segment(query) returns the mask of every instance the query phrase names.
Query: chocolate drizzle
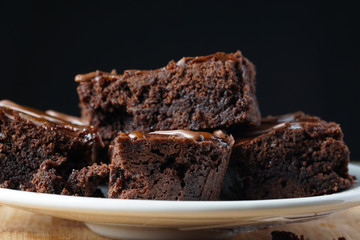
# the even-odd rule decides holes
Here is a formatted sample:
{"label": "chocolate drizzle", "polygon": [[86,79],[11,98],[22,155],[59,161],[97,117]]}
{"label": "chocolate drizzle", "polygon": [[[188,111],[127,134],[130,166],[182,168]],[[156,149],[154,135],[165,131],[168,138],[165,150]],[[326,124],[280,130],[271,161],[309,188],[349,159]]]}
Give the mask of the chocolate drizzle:
{"label": "chocolate drizzle", "polygon": [[186,63],[198,63],[208,61],[209,59],[213,59],[216,61],[232,61],[239,62],[242,55],[240,51],[238,51],[234,53],[227,54],[223,52],[218,52],[214,54],[206,56],[196,57],[185,57],[178,61],[177,65],[182,66],[186,65]]}
{"label": "chocolate drizzle", "polygon": [[89,141],[91,137],[96,131],[94,127],[83,124],[75,124],[74,122],[68,121],[64,117],[64,119],[59,116],[53,116],[39,110],[24,106],[19,105],[11,101],[7,100],[2,100],[0,103],[0,108],[9,119],[14,119],[14,112],[17,112],[20,117],[46,128],[51,128],[64,129],[69,130],[66,132],[76,132],[80,131],[89,134]]}
{"label": "chocolate drizzle", "polygon": [[89,123],[82,119],[78,117],[73,116],[62,113],[52,110],[48,110],[45,112],[48,116],[49,115],[58,119],[61,119],[67,122],[69,122],[76,125],[88,126],[89,124]]}
{"label": "chocolate drizzle", "polygon": [[136,139],[145,138],[145,134],[141,132],[137,131],[132,131],[134,132],[131,132],[127,134],[124,134],[134,140]]}
{"label": "chocolate drizzle", "polygon": [[286,127],[287,128],[293,130],[302,129],[305,124],[317,122],[321,120],[319,118],[307,115],[301,112],[294,113],[278,116],[270,116],[261,120],[261,125],[256,127],[252,127],[242,131],[238,131],[235,135],[236,135],[236,141],[239,142],[249,141],[261,135],[265,134],[274,130]]}
{"label": "chocolate drizzle", "polygon": [[187,138],[192,139],[196,141],[201,141],[214,139],[215,137],[214,135],[208,132],[198,132],[186,130],[169,130],[167,131],[157,131],[149,133],[149,134],[166,135],[171,135],[183,138]]}
{"label": "chocolate drizzle", "polygon": [[85,74],[79,74],[75,76],[75,82],[81,82],[90,80],[95,77],[97,76],[98,72],[99,71],[94,71],[96,72],[92,72]]}
{"label": "chocolate drizzle", "polygon": [[118,74],[114,68],[110,73],[99,71],[99,70],[92,72],[84,74],[79,74],[75,76],[75,82],[84,82],[92,80],[97,80],[102,77],[109,78],[110,80],[114,80],[119,78],[127,74],[131,75],[134,74],[147,74],[148,72],[171,71],[177,67],[181,67],[185,68],[188,64],[195,63],[199,63],[207,61],[214,58],[214,61],[231,61],[238,62],[242,59],[246,59],[242,55],[240,51],[236,51],[238,52],[228,54],[223,52],[218,52],[214,54],[206,56],[192,57],[184,57],[177,62],[170,61],[167,66],[158,69],[152,70],[141,70],[133,69],[125,70],[123,74]]}
{"label": "chocolate drizzle", "polygon": [[165,131],[158,131],[152,132],[145,134],[146,133],[136,131],[125,134],[126,133],[122,133],[121,136],[127,136],[133,140],[141,139],[144,138],[160,136],[164,136],[164,135],[169,137],[184,138],[191,139],[195,141],[205,141],[216,140],[221,141],[227,137],[227,135],[221,130],[217,130],[212,133],[208,132],[201,132],[186,130],[169,130]]}

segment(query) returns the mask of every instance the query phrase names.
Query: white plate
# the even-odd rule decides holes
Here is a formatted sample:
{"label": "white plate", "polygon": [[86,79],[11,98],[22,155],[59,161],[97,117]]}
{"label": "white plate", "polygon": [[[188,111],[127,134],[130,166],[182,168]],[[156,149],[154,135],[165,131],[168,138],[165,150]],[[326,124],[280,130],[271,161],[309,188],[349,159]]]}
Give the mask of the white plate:
{"label": "white plate", "polygon": [[[129,200],[79,197],[45,194],[28,192],[6,189],[0,189],[0,204],[7,205],[44,214],[67,219],[82,221],[92,230],[103,236],[121,239],[165,239],[171,237],[183,238],[191,236],[195,238],[201,237],[209,239],[217,239],[230,237],[239,232],[248,231],[258,228],[274,225],[295,222],[312,220],[331,213],[360,205],[360,186],[357,184],[350,189],[339,193],[324,196],[271,200],[233,201],[167,201],[145,200]],[[350,163],[349,169],[351,174],[360,179],[360,167]]]}

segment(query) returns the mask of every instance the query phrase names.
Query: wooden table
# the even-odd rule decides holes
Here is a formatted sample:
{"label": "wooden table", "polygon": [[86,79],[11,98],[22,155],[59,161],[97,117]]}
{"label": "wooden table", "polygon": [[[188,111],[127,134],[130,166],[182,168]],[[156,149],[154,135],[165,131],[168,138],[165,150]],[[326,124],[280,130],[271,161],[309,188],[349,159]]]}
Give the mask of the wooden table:
{"label": "wooden table", "polygon": [[[4,206],[0,206],[0,239],[14,239],[18,240],[27,239],[45,240],[52,239],[88,239],[101,240],[105,239],[93,233],[88,229],[81,222],[71,221],[33,213]],[[305,223],[300,223],[287,225],[256,231],[256,232],[240,234],[232,240],[271,239],[271,232],[275,230],[290,231],[299,235],[303,234],[305,239],[316,240],[328,240],[337,239],[344,236],[347,240],[360,239],[360,207],[356,207],[345,211],[336,213],[318,220]]]}

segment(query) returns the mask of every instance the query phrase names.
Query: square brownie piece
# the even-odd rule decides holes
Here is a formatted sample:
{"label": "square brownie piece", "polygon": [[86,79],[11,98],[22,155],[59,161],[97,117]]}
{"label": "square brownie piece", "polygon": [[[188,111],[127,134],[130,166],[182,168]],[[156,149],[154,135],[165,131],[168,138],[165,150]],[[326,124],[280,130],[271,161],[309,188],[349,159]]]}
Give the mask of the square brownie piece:
{"label": "square brownie piece", "polygon": [[271,199],[282,198],[303,197],[334,193],[349,188],[354,182],[354,178],[348,174],[349,151],[343,140],[343,135],[339,125],[332,122],[326,122],[318,118],[300,112],[281,116],[263,118],[261,126],[250,129],[232,132],[235,138],[235,142],[221,194],[221,199],[231,200],[254,199]]}
{"label": "square brownie piece", "polygon": [[195,132],[184,130],[176,130],[172,131],[158,131],[147,134],[139,132],[134,132],[127,134],[121,133],[115,140],[115,144],[112,148],[113,153],[110,168],[110,178],[108,198],[135,199],[170,200],[217,200],[225,173],[227,168],[232,146],[234,142],[232,136],[225,135],[222,131],[217,131],[212,134],[205,132]]}
{"label": "square brownie piece", "polygon": [[231,126],[235,124],[258,124],[260,120],[260,115],[255,94],[255,67],[249,60],[242,56],[241,51],[234,53],[226,54],[221,52],[203,57],[186,57],[177,62],[172,61],[165,67],[155,70],[129,70],[120,75],[114,73],[107,73],[99,71],[87,74],[76,76],[75,81],[79,82],[78,91],[83,117],[93,125],[97,127],[104,141],[108,142],[116,136],[118,131],[146,131],[184,129],[191,130],[214,129]]}
{"label": "square brownie piece", "polygon": [[19,105],[7,100],[2,100],[0,106],[0,187],[22,190],[49,193],[61,193],[73,169],[80,169],[97,161],[97,151],[102,145],[102,141],[95,128],[87,125],[78,125],[47,114],[38,110]]}

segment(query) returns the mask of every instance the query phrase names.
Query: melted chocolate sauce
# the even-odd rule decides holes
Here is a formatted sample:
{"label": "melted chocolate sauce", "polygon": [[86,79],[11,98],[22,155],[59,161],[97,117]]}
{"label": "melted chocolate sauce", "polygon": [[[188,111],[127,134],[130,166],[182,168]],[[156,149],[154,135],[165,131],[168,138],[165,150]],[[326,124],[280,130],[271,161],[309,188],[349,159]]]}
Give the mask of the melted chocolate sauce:
{"label": "melted chocolate sauce", "polygon": [[295,113],[278,116],[270,116],[266,118],[262,119],[260,126],[250,128],[242,132],[237,134],[237,142],[249,141],[259,136],[267,133],[274,130],[285,127],[292,130],[301,129],[308,123],[312,123],[320,121],[319,118],[307,115],[301,112],[297,112]]}
{"label": "melted chocolate sauce", "polygon": [[192,139],[198,141],[211,140],[215,138],[216,137],[212,134],[208,132],[198,132],[186,130],[170,130],[168,131],[157,131],[149,133],[150,134],[167,135],[171,135],[183,138],[187,138]]}
{"label": "melted chocolate sauce", "polygon": [[241,55],[240,51],[235,52],[237,53],[233,53],[227,54],[223,52],[218,52],[214,54],[206,56],[198,57],[186,57],[182,59],[178,62],[183,61],[180,63],[197,63],[207,61],[213,58],[217,61],[227,61],[231,60],[237,62],[239,62],[239,59]]}
{"label": "melted chocolate sauce", "polygon": [[[117,73],[115,69],[113,69],[110,73],[106,72],[99,71],[99,70],[85,74],[79,74],[75,76],[75,82],[84,82],[92,80],[98,81],[99,79],[103,77],[111,80],[115,80],[122,76],[122,75]],[[138,70],[126,70],[125,73],[129,71],[131,72],[136,71],[140,71]]]}
{"label": "melted chocolate sauce", "polygon": [[216,140],[220,141],[226,137],[226,135],[222,130],[218,130],[212,133],[206,132],[200,132],[185,130],[169,130],[165,131],[157,131],[146,134],[143,133],[138,131],[131,132],[126,134],[122,133],[122,136],[127,136],[131,138],[133,140],[144,138],[152,136],[161,135],[171,136],[175,137],[192,139],[196,141],[201,141]]}
{"label": "melted chocolate sauce", "polygon": [[134,132],[131,132],[125,135],[127,136],[134,140],[136,139],[145,138],[145,134],[141,132],[137,131],[132,131]]}
{"label": "melted chocolate sauce", "polygon": [[69,122],[76,125],[88,126],[89,124],[89,123],[82,119],[78,117],[76,117],[62,113],[52,110],[47,110],[45,113],[55,118],[61,119],[67,122]]}
{"label": "melted chocolate sauce", "polygon": [[236,62],[240,62],[240,57],[242,56],[240,51],[233,53],[227,54],[223,52],[218,52],[214,54],[206,56],[194,57],[184,57],[176,63],[174,61],[170,61],[167,66],[158,69],[152,70],[141,70],[133,69],[125,70],[123,74],[118,74],[114,68],[110,73],[99,71],[92,72],[85,74],[79,74],[75,76],[75,82],[85,82],[93,79],[97,81],[99,76],[102,76],[111,80],[117,79],[122,76],[128,74],[142,74],[150,72],[156,72],[172,70],[178,67],[185,67],[189,64],[194,63],[198,63],[207,61],[211,59],[215,59],[215,61],[227,61],[231,60]]}
{"label": "melted chocolate sauce", "polygon": [[97,131],[94,127],[90,126],[84,124],[80,125],[62,118],[58,115],[59,116],[53,116],[39,110],[24,106],[19,105],[11,101],[7,100],[2,100],[0,103],[0,107],[8,118],[13,119],[14,115],[13,111],[18,112],[19,116],[36,124],[42,126],[46,128],[55,128],[66,129],[70,131],[75,132],[81,131],[87,134],[93,134]]}
{"label": "melted chocolate sauce", "polygon": [[75,76],[75,82],[80,82],[87,81],[97,76],[97,71],[93,72],[92,72],[85,74],[79,74]]}

